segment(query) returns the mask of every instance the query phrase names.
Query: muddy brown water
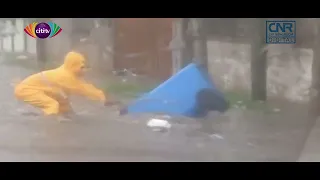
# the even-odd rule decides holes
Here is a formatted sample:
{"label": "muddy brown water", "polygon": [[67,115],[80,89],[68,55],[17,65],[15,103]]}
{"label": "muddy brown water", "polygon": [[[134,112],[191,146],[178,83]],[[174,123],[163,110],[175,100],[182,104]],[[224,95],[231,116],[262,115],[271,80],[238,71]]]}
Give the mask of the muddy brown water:
{"label": "muddy brown water", "polygon": [[[19,110],[27,108],[24,104],[17,102],[13,96],[13,88],[9,82],[18,76],[25,76],[32,73],[20,68],[0,66],[0,84],[1,88],[0,101],[0,161],[296,161],[298,158],[308,135],[305,106],[290,104],[283,104],[281,112],[269,114],[233,109],[218,118],[212,117],[212,123],[205,126],[212,126],[211,131],[203,132],[199,121],[188,119],[181,119],[182,123],[176,124],[166,133],[153,132],[146,127],[146,122],[150,116],[123,116],[119,117],[114,109],[103,107],[96,103],[75,99],[73,105],[82,117],[72,122],[60,123],[40,117],[23,116]],[[215,134],[220,136],[209,136]]]}

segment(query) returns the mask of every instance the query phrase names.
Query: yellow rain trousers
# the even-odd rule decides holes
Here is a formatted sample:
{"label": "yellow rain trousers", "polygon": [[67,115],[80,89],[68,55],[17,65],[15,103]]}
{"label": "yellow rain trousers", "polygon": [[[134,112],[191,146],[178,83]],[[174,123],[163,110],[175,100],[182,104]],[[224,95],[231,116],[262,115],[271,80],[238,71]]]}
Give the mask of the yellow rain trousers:
{"label": "yellow rain trousers", "polygon": [[18,99],[23,101],[37,108],[41,108],[45,115],[57,115],[69,112],[71,110],[69,102],[67,97],[71,94],[75,94],[85,96],[92,100],[96,100],[104,102],[106,100],[105,96],[103,92],[92,85],[84,81],[81,77],[83,70],[85,66],[85,60],[84,56],[78,53],[74,52],[69,52],[66,56],[64,60],[64,64],[57,68],[56,69],[44,71],[36,74],[31,75],[21,82],[15,87],[15,95]]}

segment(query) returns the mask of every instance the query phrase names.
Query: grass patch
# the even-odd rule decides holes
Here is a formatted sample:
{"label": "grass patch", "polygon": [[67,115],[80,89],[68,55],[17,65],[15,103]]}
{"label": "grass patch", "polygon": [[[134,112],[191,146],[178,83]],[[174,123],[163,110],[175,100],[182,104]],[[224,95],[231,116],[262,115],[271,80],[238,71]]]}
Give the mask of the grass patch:
{"label": "grass patch", "polygon": [[156,87],[158,85],[155,83],[149,83],[147,84],[143,83],[139,83],[121,82],[110,82],[112,83],[108,83],[108,85],[104,88],[106,92],[114,94],[118,96],[119,96],[127,98],[133,98],[141,96],[141,95],[150,91]]}
{"label": "grass patch", "polygon": [[229,101],[231,106],[237,108],[241,108],[251,110],[262,111],[266,112],[270,112],[271,111],[271,107],[269,107],[267,103],[259,101],[252,101],[249,93],[239,92],[233,92],[229,91],[224,93],[226,97]]}
{"label": "grass patch", "polygon": [[[150,91],[155,88],[158,84],[156,83],[142,84],[144,83],[116,82],[112,82],[107,85],[104,89],[109,93],[122,97],[129,98],[135,98],[141,96],[141,95]],[[230,103],[231,106],[235,108],[239,108],[243,109],[259,111],[268,112],[272,112],[272,109],[267,103],[263,102],[256,101],[252,101],[249,93],[241,92],[235,92],[229,91],[224,93],[226,98]]]}

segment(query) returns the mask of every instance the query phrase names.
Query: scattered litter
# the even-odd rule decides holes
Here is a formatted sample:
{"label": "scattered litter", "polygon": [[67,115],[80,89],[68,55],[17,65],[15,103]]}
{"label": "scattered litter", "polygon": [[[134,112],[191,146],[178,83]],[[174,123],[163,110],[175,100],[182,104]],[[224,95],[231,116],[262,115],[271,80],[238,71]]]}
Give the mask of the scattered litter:
{"label": "scattered litter", "polygon": [[152,119],[148,121],[147,126],[148,126],[152,128],[167,128],[167,129],[171,128],[171,125],[168,121],[159,119]]}
{"label": "scattered litter", "polygon": [[70,122],[73,120],[71,119],[66,117],[60,116],[58,118],[57,116],[57,120],[59,123],[66,122]]}
{"label": "scattered litter", "polygon": [[280,112],[281,110],[277,108],[275,108],[274,107],[273,112]]}
{"label": "scattered litter", "polygon": [[84,42],[88,40],[87,38],[82,38],[81,37],[80,42]]}
{"label": "scattered litter", "polygon": [[224,137],[218,134],[211,134],[210,137],[216,139],[224,139]]}
{"label": "scattered litter", "polygon": [[122,82],[127,82],[127,79],[122,79]]}
{"label": "scattered litter", "polygon": [[235,105],[232,106],[235,108],[239,108],[239,106],[235,104]]}
{"label": "scattered litter", "polygon": [[152,130],[152,131],[159,132],[167,132],[169,128],[170,129],[171,128],[171,124],[168,121],[160,119],[152,119],[148,121],[147,126],[153,129]]}
{"label": "scattered litter", "polygon": [[166,132],[168,130],[165,128],[153,128],[152,131],[157,132]]}
{"label": "scattered litter", "polygon": [[23,60],[28,59],[28,57],[24,55],[20,55],[16,57],[16,59]]}
{"label": "scattered litter", "polygon": [[167,119],[171,119],[171,116],[167,115],[162,115],[161,118]]}

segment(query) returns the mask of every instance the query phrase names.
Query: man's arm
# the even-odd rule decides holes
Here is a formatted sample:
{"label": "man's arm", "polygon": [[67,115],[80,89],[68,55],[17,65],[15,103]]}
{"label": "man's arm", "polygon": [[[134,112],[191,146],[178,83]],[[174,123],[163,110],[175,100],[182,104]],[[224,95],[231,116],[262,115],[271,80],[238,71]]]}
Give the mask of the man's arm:
{"label": "man's arm", "polygon": [[89,83],[84,80],[72,77],[68,78],[65,78],[58,82],[57,82],[62,88],[67,90],[69,93],[74,94],[75,94],[87,97],[92,100],[96,100],[104,102],[106,101],[106,97],[103,91],[97,88],[93,85]]}

